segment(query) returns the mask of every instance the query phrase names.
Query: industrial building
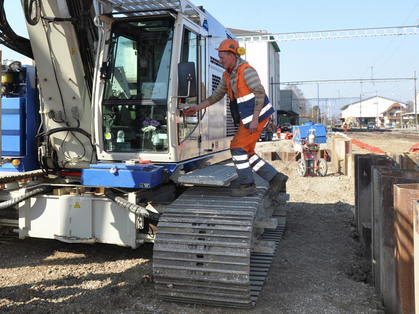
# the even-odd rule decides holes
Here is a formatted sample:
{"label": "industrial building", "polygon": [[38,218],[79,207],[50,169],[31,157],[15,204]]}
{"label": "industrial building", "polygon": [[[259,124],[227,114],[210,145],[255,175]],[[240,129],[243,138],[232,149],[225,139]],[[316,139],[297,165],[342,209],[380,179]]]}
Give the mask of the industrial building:
{"label": "industrial building", "polygon": [[227,29],[239,39],[239,43],[241,47],[245,48],[246,52],[242,58],[250,63],[258,72],[262,85],[264,86],[271,103],[277,114],[274,121],[275,124],[289,122],[292,124],[299,124],[300,105],[299,100],[295,93],[291,90],[280,90],[280,49],[276,41],[246,41],[246,36],[256,36],[260,35],[266,36],[270,34],[265,31],[253,31],[231,28]]}

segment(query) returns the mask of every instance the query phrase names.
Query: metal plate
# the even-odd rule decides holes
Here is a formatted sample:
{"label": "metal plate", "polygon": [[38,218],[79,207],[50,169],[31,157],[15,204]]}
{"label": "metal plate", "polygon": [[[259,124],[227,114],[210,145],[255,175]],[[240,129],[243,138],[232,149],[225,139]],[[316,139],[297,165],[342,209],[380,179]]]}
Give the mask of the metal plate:
{"label": "metal plate", "polygon": [[201,169],[186,175],[180,177],[179,180],[180,183],[196,185],[215,186],[227,186],[232,181],[238,177],[236,170],[234,166],[213,165],[206,168]]}

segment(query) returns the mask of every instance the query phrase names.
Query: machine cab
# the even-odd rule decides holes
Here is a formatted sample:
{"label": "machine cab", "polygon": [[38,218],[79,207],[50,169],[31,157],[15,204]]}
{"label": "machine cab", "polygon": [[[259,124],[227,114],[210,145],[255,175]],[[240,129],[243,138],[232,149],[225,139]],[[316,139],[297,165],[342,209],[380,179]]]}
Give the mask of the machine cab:
{"label": "machine cab", "polygon": [[[190,4],[188,9],[182,13],[170,9],[161,11],[150,12],[146,15],[138,14],[121,18],[109,13],[104,20],[108,21],[108,36],[102,39],[104,46],[99,78],[99,85],[100,96],[94,105],[99,119],[95,119],[98,159],[111,161],[135,159],[146,159],[155,162],[175,162],[200,156],[213,151],[206,148],[215,144],[201,143],[207,139],[201,135],[208,132],[209,122],[201,123],[204,117],[199,114],[184,119],[180,114],[184,108],[196,105],[206,98],[208,92],[207,85],[207,43],[208,31],[202,27],[205,17],[203,12]],[[218,150],[226,149],[228,144],[216,146]]]}

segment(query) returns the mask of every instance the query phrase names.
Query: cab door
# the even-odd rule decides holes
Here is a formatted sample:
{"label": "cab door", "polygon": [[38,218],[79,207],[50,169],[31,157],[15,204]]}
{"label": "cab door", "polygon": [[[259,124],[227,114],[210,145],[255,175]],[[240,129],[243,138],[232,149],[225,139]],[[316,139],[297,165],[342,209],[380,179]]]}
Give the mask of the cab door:
{"label": "cab door", "polygon": [[[195,66],[196,87],[195,85],[196,95],[180,100],[184,103],[182,106],[187,107],[195,106],[206,99],[206,90],[205,86],[206,66],[205,62],[206,48],[205,39],[201,33],[202,29],[191,23],[184,21],[182,39],[180,50],[180,63],[189,62],[193,62]],[[205,110],[192,116],[183,119],[182,123],[178,123],[178,145],[181,147],[180,158],[185,159],[197,156],[203,154],[202,141],[202,115],[205,114]]]}

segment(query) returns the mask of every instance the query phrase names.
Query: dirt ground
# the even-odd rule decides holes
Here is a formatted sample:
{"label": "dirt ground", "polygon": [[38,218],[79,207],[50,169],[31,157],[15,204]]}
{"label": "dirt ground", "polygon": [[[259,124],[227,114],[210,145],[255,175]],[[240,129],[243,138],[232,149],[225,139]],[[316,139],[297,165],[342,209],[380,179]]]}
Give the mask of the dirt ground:
{"label": "dirt ground", "polygon": [[[288,175],[287,191],[290,197],[287,207],[287,227],[280,243],[263,289],[256,306],[249,310],[228,309],[186,304],[169,303],[161,300],[154,290],[152,270],[152,245],[148,244],[137,250],[107,245],[96,244],[92,246],[61,243],[57,241],[37,239],[16,240],[0,245],[0,312],[5,313],[205,313],[311,313],[384,313],[382,302],[371,284],[370,264],[364,259],[353,220],[354,200],[354,179],[336,173],[330,162],[327,177],[300,177],[296,174],[296,161],[286,162],[278,160],[271,162],[275,168]],[[394,153],[407,152],[412,145],[419,142],[419,137],[415,134],[391,132],[375,132],[355,133],[347,132],[347,136]],[[258,143],[258,151],[293,150],[291,142],[286,140]],[[368,153],[353,146],[353,152]]]}

